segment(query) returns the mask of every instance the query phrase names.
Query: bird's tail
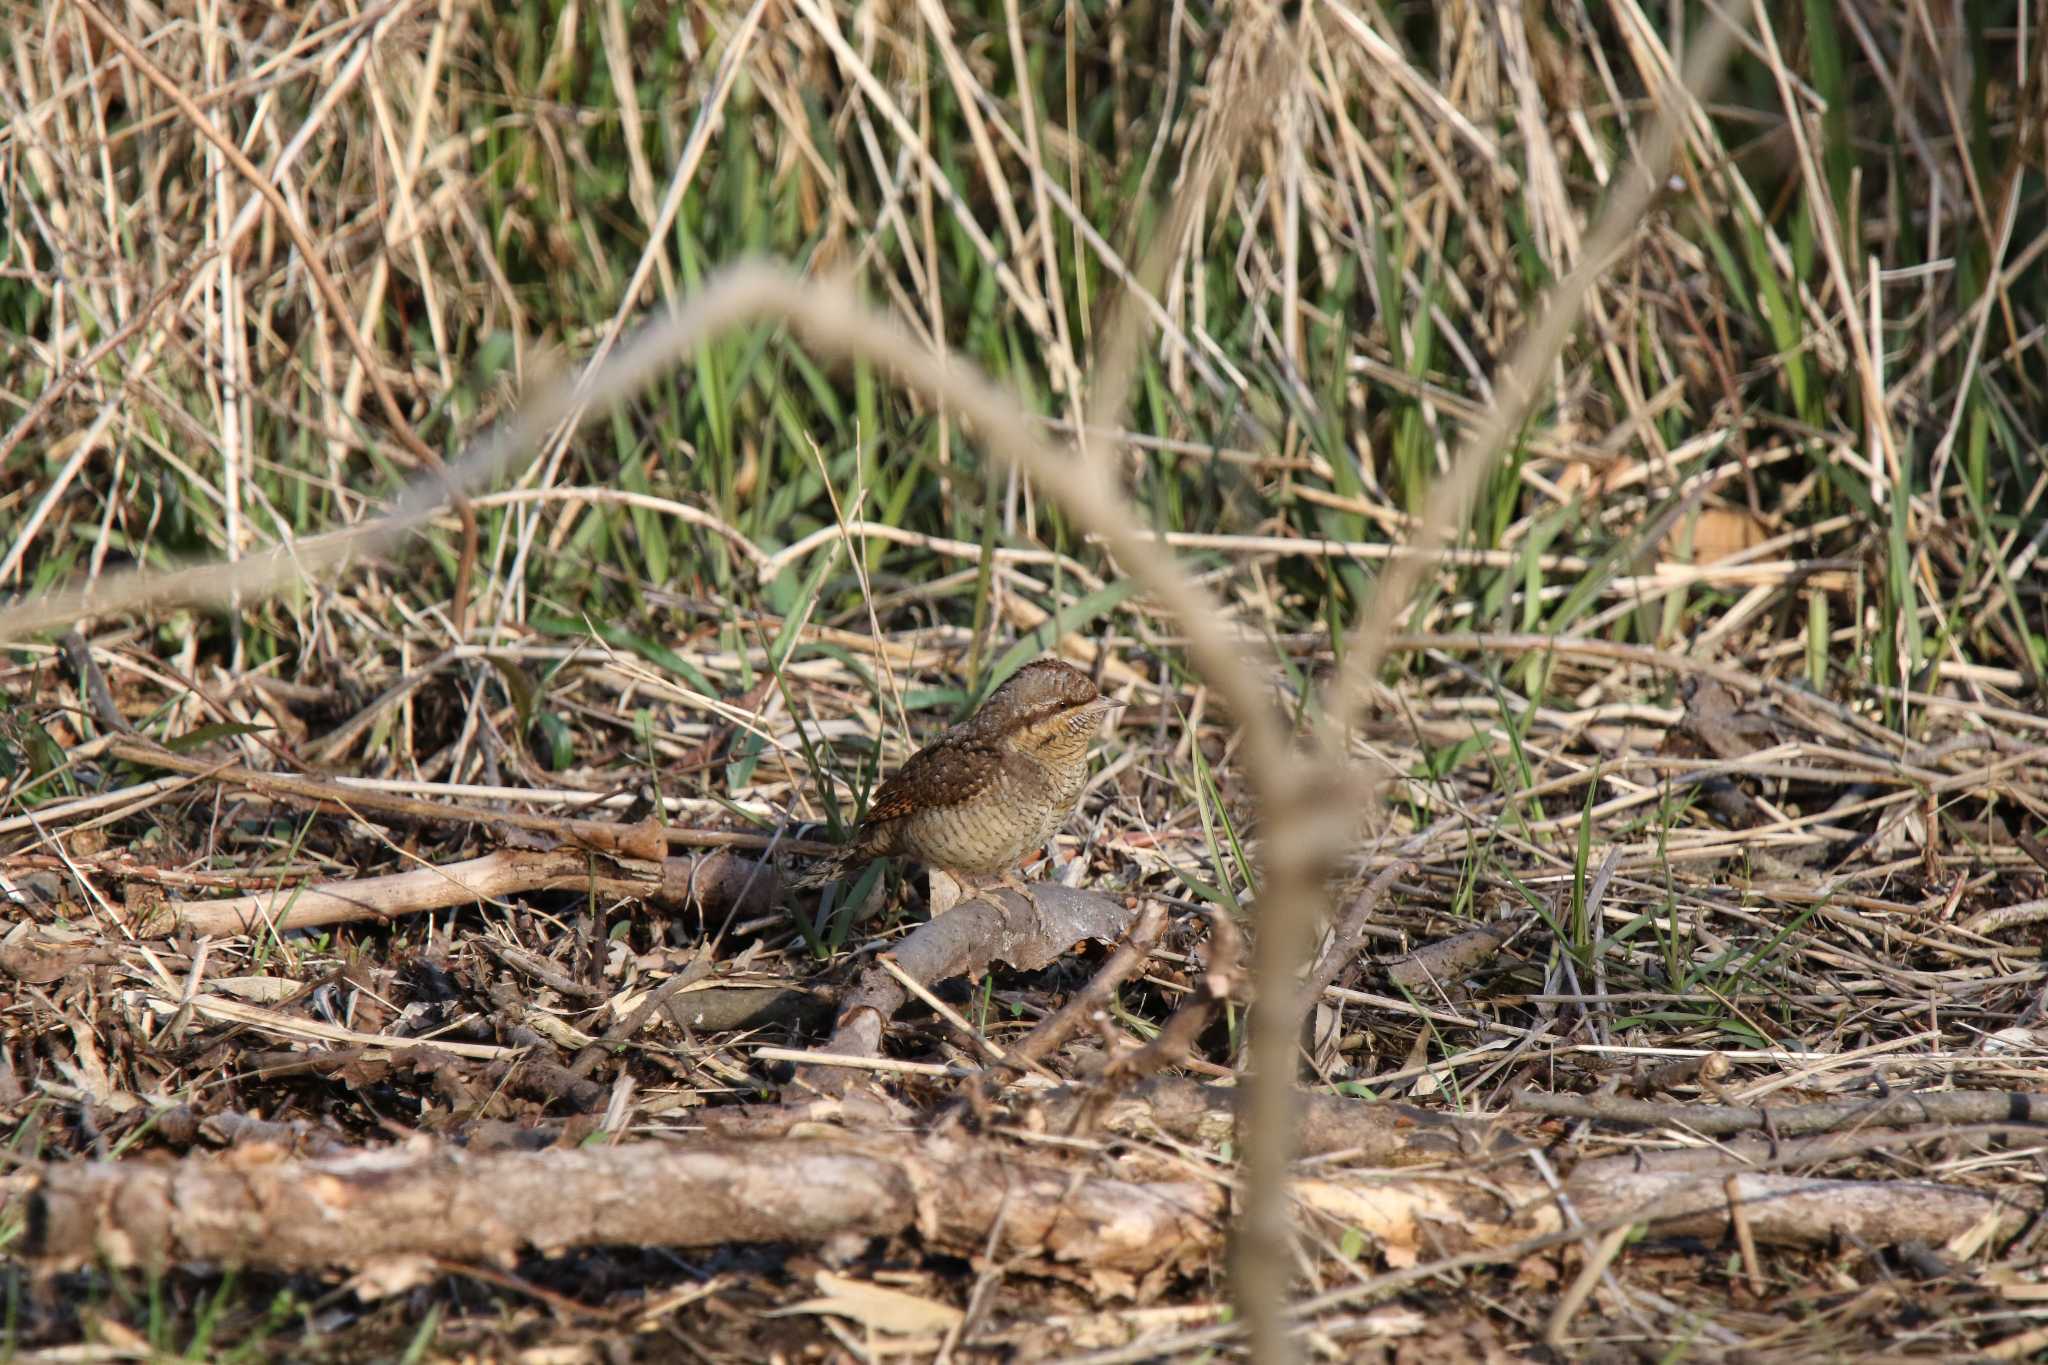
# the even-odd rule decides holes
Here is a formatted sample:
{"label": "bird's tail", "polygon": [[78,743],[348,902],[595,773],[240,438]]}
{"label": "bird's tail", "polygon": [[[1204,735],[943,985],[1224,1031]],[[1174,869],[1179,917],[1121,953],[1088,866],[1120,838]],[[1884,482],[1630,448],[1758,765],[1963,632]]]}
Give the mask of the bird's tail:
{"label": "bird's tail", "polygon": [[794,890],[814,890],[833,882],[847,879],[873,856],[861,847],[850,845],[821,856],[812,867],[793,878],[788,884]]}

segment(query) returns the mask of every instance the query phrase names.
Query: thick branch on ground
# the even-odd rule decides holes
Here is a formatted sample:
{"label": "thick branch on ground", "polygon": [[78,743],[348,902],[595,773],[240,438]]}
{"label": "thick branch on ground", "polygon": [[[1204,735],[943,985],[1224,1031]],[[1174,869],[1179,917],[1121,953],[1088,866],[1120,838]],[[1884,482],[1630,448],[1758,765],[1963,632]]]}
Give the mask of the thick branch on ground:
{"label": "thick branch on ground", "polygon": [[1788,1174],[1748,1173],[1707,1177],[1690,1173],[1628,1170],[1621,1162],[1602,1162],[1593,1178],[1574,1177],[1568,1188],[1580,1218],[1596,1224],[1619,1218],[1650,1222],[1658,1235],[1720,1237],[1729,1230],[1729,1184],[1756,1241],[1780,1245],[1810,1245],[1840,1240],[1862,1246],[1889,1246],[1917,1239],[1937,1246],[1973,1230],[1988,1216],[1996,1219],[2000,1240],[2015,1235],[2034,1213],[2020,1204],[1975,1190],[1923,1181],[1827,1179]]}
{"label": "thick branch on ground", "polygon": [[1931,1123],[2048,1122],[2048,1095],[2023,1092],[1948,1092],[1901,1094],[1857,1100],[1770,1107],[1650,1102],[1605,1095],[1556,1095],[1524,1089],[1513,1096],[1514,1108],[1543,1114],[1642,1125],[1670,1126],[1716,1136],[1761,1129],[1782,1136],[1829,1132],[1847,1128],[1904,1127]]}
{"label": "thick branch on ground", "polygon": [[[1516,1145],[1515,1135],[1492,1121],[1441,1114],[1407,1105],[1310,1092],[1302,1096],[1301,1152],[1312,1157],[1344,1153],[1372,1166],[1400,1166],[1437,1163],[1504,1152]],[[1015,1103],[1028,1126],[1066,1135],[1084,1118],[1101,1130],[1138,1138],[1163,1135],[1203,1148],[1235,1141],[1245,1094],[1242,1089],[1177,1077],[1155,1077],[1109,1099],[1098,1098],[1092,1087],[1073,1086]]]}
{"label": "thick branch on ground", "polygon": [[[481,1154],[420,1146],[288,1161],[267,1145],[167,1162],[79,1161],[32,1168],[9,1181],[28,1230],[22,1252],[50,1266],[216,1264],[292,1269],[342,1265],[373,1270],[387,1287],[443,1258],[504,1263],[524,1252],[599,1245],[691,1247],[917,1234],[930,1249],[1087,1271],[1104,1292],[1143,1293],[1162,1277],[1202,1266],[1223,1242],[1226,1191],[1216,1181],[1117,1179],[975,1139],[896,1136],[758,1141],[689,1147],[664,1143]],[[1563,1227],[1555,1201],[1536,1178],[1500,1169],[1475,1182],[1438,1172],[1390,1179],[1383,1171],[1295,1180],[1293,1198],[1333,1226],[1367,1230],[1391,1260],[1514,1245]],[[1864,1182],[1751,1172],[1733,1182],[1751,1233],[1772,1243],[1944,1241],[1992,1220],[2002,1237],[2016,1234],[2032,1215],[2020,1202],[1934,1182]],[[1728,1229],[1725,1173],[1630,1172],[1624,1162],[1585,1163],[1565,1191],[1590,1224],[1648,1222],[1657,1233],[1718,1237]]]}
{"label": "thick branch on ground", "polygon": [[[958,905],[908,935],[890,954],[898,968],[924,987],[959,976],[983,974],[998,959],[1024,971],[1038,970],[1055,960],[1084,938],[1113,942],[1129,928],[1135,911],[1100,893],[1045,883],[1032,885],[1030,897],[1006,889]],[[879,1057],[884,1027],[909,997],[904,985],[878,965],[867,970],[855,988],[844,997],[833,1034],[822,1051],[840,1056]],[[843,1093],[851,1081],[845,1070],[808,1066],[799,1073],[798,1082],[829,1094]]]}
{"label": "thick branch on ground", "polygon": [[303,1161],[242,1157],[190,1158],[171,1163],[81,1162],[44,1167],[28,1196],[34,1255],[54,1263],[159,1267],[188,1262],[278,1267],[379,1266],[425,1257],[506,1262],[521,1252],[609,1244],[682,1247],[767,1242],[812,1243],[846,1234],[889,1236],[918,1231],[928,1243],[962,1255],[981,1255],[996,1230],[998,1254],[1140,1274],[1198,1261],[1220,1239],[1225,1197],[1216,1184],[1083,1178],[1059,1164],[1026,1162],[982,1145],[943,1140],[872,1142],[848,1141],[787,1141],[686,1148],[660,1143],[473,1156],[451,1149],[398,1149]]}
{"label": "thick branch on ground", "polygon": [[692,857],[666,858],[657,863],[602,858],[579,848],[542,851],[504,849],[463,862],[350,881],[303,886],[215,901],[174,902],[157,906],[136,927],[138,933],[241,934],[270,928],[279,931],[398,917],[543,890],[585,891],[603,895],[636,897],[704,910],[723,909],[741,897],[740,910],[755,914],[775,905],[781,876],[772,868],[723,849]]}

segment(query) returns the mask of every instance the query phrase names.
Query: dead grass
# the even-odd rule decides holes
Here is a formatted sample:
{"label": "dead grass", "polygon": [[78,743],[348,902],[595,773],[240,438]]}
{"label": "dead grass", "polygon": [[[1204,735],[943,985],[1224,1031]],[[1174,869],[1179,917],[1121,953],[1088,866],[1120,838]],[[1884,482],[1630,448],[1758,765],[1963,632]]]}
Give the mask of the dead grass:
{"label": "dead grass", "polygon": [[[1,946],[0,1101],[19,1161],[0,1243],[20,1250],[33,1163],[452,1141],[478,1151],[701,1136],[708,1116],[781,1093],[780,1053],[824,1038],[835,993],[919,915],[914,883],[739,910],[637,891],[630,869],[370,926],[210,936],[137,934],[160,907],[444,866],[536,840],[515,811],[755,835],[773,858],[852,819],[880,770],[1036,651],[1074,656],[1132,702],[1050,875],[1165,905],[1167,941],[1085,1038],[1042,1060],[1068,1078],[1146,1040],[1204,984],[1207,908],[1260,930],[1407,862],[1309,1019],[1302,1074],[1336,1093],[1502,1120],[1515,1154],[1443,1164],[1445,1187],[1561,1177],[1601,1156],[1721,1147],[1727,1168],[1984,1192],[2038,1213],[2034,1126],[1932,1121],[1854,1149],[1765,1153],[1699,1134],[1683,1109],[1648,1127],[1517,1115],[1518,1089],[1772,1108],[1885,1093],[2039,1092],[2048,750],[2041,710],[2043,92],[2031,10],[1896,3],[1742,11],[1751,27],[1711,95],[1680,84],[1702,17],[1621,6],[1312,7],[1293,41],[1260,7],[638,7],[105,10],[166,78],[152,84],[81,6],[13,7],[0,27],[0,578],[7,586],[0,869],[15,921]],[[1131,1286],[1018,1257],[962,1262],[901,1236],[851,1248],[586,1249],[437,1272],[382,1299],[364,1282],[198,1268],[6,1273],[8,1347],[204,1357],[881,1354],[857,1311],[777,1317],[839,1272],[967,1311],[916,1356],[1135,1359],[1240,1347],[1220,1263]],[[1756,1245],[1739,1210],[1712,1232],[1624,1240],[1647,1209],[1573,1218],[1560,1234],[1471,1250],[1451,1223],[1409,1242],[1315,1204],[1292,1212],[1307,1350],[1336,1355],[2030,1355],[2042,1258],[2034,1231]],[[889,1035],[908,1124],[942,1113],[959,1071],[1016,1038],[1084,985],[1097,949],[1043,970],[945,983]],[[143,765],[45,630],[90,611],[92,651],[125,726],[206,761],[355,784],[358,804]],[[1036,1156],[1232,1185],[1236,1147],[1127,1133],[1056,1150],[1010,1130]],[[718,269],[753,253],[852,283],[907,328],[886,354],[853,300]],[[1663,117],[1676,128],[1671,182],[1612,239],[1595,228]],[[1386,809],[1353,824],[1351,779],[1283,752],[1322,718],[1331,750],[1384,785]],[[1194,1041],[1191,1074],[1240,1071],[1248,1038],[1234,1006]],[[1412,955],[1486,922],[1514,932],[1443,975]],[[439,450],[471,493],[476,553],[429,476]],[[1326,1152],[1294,1174],[1369,1191],[1372,1171]],[[960,367],[923,369],[925,349],[975,362],[1044,426]],[[259,196],[196,117],[278,186]]]}

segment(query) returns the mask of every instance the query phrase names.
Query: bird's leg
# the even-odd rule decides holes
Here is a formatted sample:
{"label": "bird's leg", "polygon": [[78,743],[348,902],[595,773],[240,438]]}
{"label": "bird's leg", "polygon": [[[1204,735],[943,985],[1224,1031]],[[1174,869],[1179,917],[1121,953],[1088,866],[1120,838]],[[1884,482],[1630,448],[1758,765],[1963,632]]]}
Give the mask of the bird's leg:
{"label": "bird's leg", "polygon": [[929,913],[935,918],[973,895],[972,880],[935,867],[929,870],[930,890]]}
{"label": "bird's leg", "polygon": [[994,901],[994,893],[1000,891],[1014,891],[1036,906],[1038,903],[1029,883],[1022,879],[1014,868],[1000,873],[967,873],[932,869],[930,911],[934,917],[959,904],[972,900]]}
{"label": "bird's leg", "polygon": [[[1035,907],[1042,908],[1034,888],[1047,880],[1056,880],[1056,877],[1028,880],[1023,876],[1024,869],[1019,865],[1013,865],[984,885],[985,889],[997,889],[1013,891],[1021,895]],[[1057,856],[1054,842],[1049,838],[1040,853],[1048,872],[1057,872]]]}

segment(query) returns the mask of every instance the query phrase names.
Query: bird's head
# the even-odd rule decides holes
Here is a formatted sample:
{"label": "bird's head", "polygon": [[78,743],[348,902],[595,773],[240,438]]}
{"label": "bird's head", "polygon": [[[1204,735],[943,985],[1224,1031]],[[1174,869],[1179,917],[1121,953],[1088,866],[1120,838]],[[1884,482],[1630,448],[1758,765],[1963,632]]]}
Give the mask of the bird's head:
{"label": "bird's head", "polygon": [[970,724],[989,738],[1006,738],[1025,751],[1053,761],[1085,753],[1103,717],[1124,704],[1104,696],[1085,672],[1059,659],[1043,658],[1027,664],[1005,681],[977,711]]}

